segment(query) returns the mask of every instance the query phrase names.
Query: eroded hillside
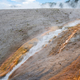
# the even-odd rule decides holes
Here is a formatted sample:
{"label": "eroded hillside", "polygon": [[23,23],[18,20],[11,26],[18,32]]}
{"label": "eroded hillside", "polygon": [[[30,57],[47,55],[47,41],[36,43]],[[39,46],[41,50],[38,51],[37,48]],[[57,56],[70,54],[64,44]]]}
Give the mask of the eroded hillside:
{"label": "eroded hillside", "polygon": [[32,9],[34,10],[30,9],[26,10],[22,9],[24,10],[0,10],[0,65],[13,53],[23,44],[27,42],[29,40],[37,36],[46,31],[49,27],[56,26],[62,27],[62,25],[70,21],[72,21],[78,18],[80,18],[80,10],[78,9],[66,9],[68,10],[64,9]]}
{"label": "eroded hillside", "polygon": [[[57,79],[64,80],[79,80],[80,78],[79,69],[80,69],[79,65],[80,66],[79,58],[80,52],[79,54],[80,48],[79,50],[80,46],[80,21],[79,19],[74,21],[77,23],[69,27],[70,24],[73,24],[73,22],[67,24],[67,26],[63,26],[62,29],[54,28],[55,27],[49,28],[49,30],[48,31],[42,34],[42,35],[35,38],[34,38],[23,45],[13,54],[0,66],[0,77],[2,77],[1,80],[7,79],[9,76],[9,80],[27,80],[25,79],[32,80],[36,80],[34,79],[41,80],[59,80]],[[25,57],[23,58],[25,59],[21,59],[21,56]],[[16,65],[18,66],[15,66]],[[9,72],[11,73],[8,73]],[[6,77],[3,77],[4,76]]]}
{"label": "eroded hillside", "polygon": [[[69,10],[67,11],[68,17],[69,18],[65,17],[64,19],[65,13],[63,17],[59,15],[61,11],[62,13],[66,10],[58,10],[59,13],[57,13],[59,20],[57,20],[52,23],[53,25],[54,26],[48,25],[46,27],[47,22],[45,19],[45,23],[46,22],[44,26],[40,27],[38,26],[40,25],[38,22],[36,27],[32,27],[28,25],[30,28],[31,29],[26,29],[27,31],[26,31],[24,27],[22,28],[21,26],[17,28],[21,29],[24,29],[24,30],[20,30],[20,35],[12,38],[10,42],[12,42],[12,39],[14,40],[17,37],[16,41],[20,38],[21,38],[20,45],[23,43],[24,43],[18,50],[19,44],[14,51],[16,52],[11,51],[10,55],[9,56],[6,52],[4,55],[3,53],[4,57],[2,61],[1,59],[0,74],[0,80],[36,80],[72,80],[80,80],[80,44],[80,19],[73,20],[78,17],[77,15],[73,17],[73,16],[69,14]],[[31,37],[30,38],[23,40],[23,37],[24,33],[28,31],[29,31],[30,33],[31,34],[27,34]],[[40,15],[41,12],[44,16],[47,14],[48,16],[44,18],[48,18],[48,21],[51,15],[48,15],[48,13],[43,13],[45,12],[42,10],[40,10],[42,11],[35,14],[40,14],[37,16],[41,16]],[[2,39],[6,36],[8,39],[9,37],[7,36],[14,35],[13,31],[12,34],[9,35],[9,34],[4,35],[4,37]],[[11,47],[7,47],[5,51],[9,49]],[[67,21],[68,19],[72,20],[72,22]],[[57,21],[61,20],[63,21],[64,22],[59,22]],[[7,30],[5,29],[7,32],[7,34],[9,30],[11,30],[12,29]],[[1,45],[5,45],[9,43],[5,43]],[[51,10],[51,12],[49,14],[53,12]],[[75,14],[78,14],[76,13],[72,12]],[[13,42],[16,45],[14,46],[18,45]],[[52,21],[55,20],[54,18]],[[22,36],[21,33],[23,33],[23,34]],[[66,20],[66,21],[64,21],[62,20]],[[34,22],[36,19],[33,21]],[[12,27],[7,27],[10,28]],[[17,51],[15,51],[16,50],[17,48]],[[28,19],[30,19],[29,17]],[[50,22],[51,24],[51,21]],[[67,23],[68,22],[70,23]],[[64,24],[65,23],[67,24]],[[15,28],[16,30],[16,27]],[[2,53],[1,54],[2,56]],[[7,54],[7,57],[6,55]]]}

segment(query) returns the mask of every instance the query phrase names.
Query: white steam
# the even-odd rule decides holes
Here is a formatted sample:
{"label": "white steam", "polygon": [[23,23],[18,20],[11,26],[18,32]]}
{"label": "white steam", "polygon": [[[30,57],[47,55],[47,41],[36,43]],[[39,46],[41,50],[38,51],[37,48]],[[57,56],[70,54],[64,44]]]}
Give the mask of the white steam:
{"label": "white steam", "polygon": [[43,4],[38,2],[35,0],[10,0],[17,3],[14,3],[16,4],[10,3],[7,1],[8,2],[0,1],[0,9],[28,9],[41,8],[80,8],[80,0],[77,2],[76,2],[73,0],[72,0],[69,2],[64,2],[64,0],[61,1],[63,2],[58,1],[60,2],[48,2]]}
{"label": "white steam", "polygon": [[33,56],[36,52],[40,51],[45,45],[49,43],[49,40],[53,38],[55,36],[59,36],[57,35],[63,31],[60,29],[57,30],[52,32],[51,32],[48,34],[44,36],[40,39],[39,40],[39,41],[36,46],[33,46],[27,54],[26,52],[26,54],[21,62],[16,65],[4,78],[0,79],[1,80],[8,80],[9,76],[18,68],[28,59],[29,59],[29,57]]}
{"label": "white steam", "polygon": [[80,20],[78,20],[80,19],[76,20],[65,25],[64,25],[62,29],[64,30],[70,27],[76,26],[76,25],[80,24]]}

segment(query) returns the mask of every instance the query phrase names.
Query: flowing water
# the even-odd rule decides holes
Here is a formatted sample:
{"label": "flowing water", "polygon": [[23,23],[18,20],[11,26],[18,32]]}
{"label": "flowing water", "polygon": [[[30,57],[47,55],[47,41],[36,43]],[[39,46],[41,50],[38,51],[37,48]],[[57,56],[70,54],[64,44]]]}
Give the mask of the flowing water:
{"label": "flowing water", "polygon": [[10,72],[6,74],[6,76],[1,79],[0,80],[8,80],[9,76],[18,68],[28,59],[29,59],[29,57],[33,56],[35,53],[40,51],[45,45],[49,43],[49,39],[50,41],[53,37],[58,36],[58,34],[67,29],[65,28],[67,27],[71,27],[76,25],[80,23],[80,20],[77,20],[73,22],[68,24],[61,29],[59,29],[55,31],[51,32],[40,38],[39,39],[38,43],[36,43],[38,44],[34,46],[28,51],[30,52],[27,52],[23,59],[22,60],[22,61],[17,64]]}

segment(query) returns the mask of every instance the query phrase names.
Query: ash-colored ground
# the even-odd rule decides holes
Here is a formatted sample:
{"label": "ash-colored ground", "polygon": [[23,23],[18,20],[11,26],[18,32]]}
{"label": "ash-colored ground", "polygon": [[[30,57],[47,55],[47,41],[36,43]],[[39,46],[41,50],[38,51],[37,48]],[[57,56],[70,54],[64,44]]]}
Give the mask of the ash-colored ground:
{"label": "ash-colored ground", "polygon": [[59,28],[64,24],[70,21],[72,21],[78,18],[79,20],[80,16],[80,10],[78,9],[70,9],[72,10],[64,9],[32,9],[34,10],[30,9],[31,10],[24,9],[26,10],[0,10],[0,66],[3,61],[4,63],[4,59],[5,60],[14,52],[24,43],[36,36],[37,36],[46,30],[47,30],[48,27],[57,26],[59,26]]}

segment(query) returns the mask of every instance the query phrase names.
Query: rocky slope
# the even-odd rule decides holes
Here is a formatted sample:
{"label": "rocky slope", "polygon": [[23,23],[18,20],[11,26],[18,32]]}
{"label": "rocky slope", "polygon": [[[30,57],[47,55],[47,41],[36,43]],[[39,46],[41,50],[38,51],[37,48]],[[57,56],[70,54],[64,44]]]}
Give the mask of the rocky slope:
{"label": "rocky slope", "polygon": [[[66,42],[66,38],[70,38],[68,37],[66,36],[65,36],[67,32],[67,31],[62,32],[57,38],[53,39],[52,43],[51,41],[49,45],[44,48],[36,54],[28,59],[24,64],[20,66],[17,70],[13,72],[9,78],[11,80],[27,80],[25,79],[30,80],[50,80],[48,79],[53,80],[59,80],[57,79],[64,80],[75,80],[73,79],[78,80],[80,79],[79,68],[80,70],[80,64],[79,60],[80,52],[79,54],[80,48],[79,50],[80,46],[80,37],[78,37],[76,40],[76,36],[79,36],[80,35],[80,25],[76,27],[78,28],[76,29],[78,29],[76,34],[75,34],[73,38],[74,38],[74,40],[70,40],[65,48],[59,53],[58,54],[58,50],[62,49],[61,48],[60,46],[64,45],[61,42],[61,45],[59,44],[60,42],[65,40]],[[75,28],[71,29],[68,30],[71,32],[71,30],[74,31],[72,30]],[[69,32],[68,35],[69,37],[69,33],[71,36],[72,34],[70,33]],[[56,54],[52,54],[53,51]],[[56,50],[54,49],[57,48]],[[56,46],[58,47],[55,47]],[[68,66],[70,67],[67,67]],[[66,67],[68,68],[65,68]]]}
{"label": "rocky slope", "polygon": [[[23,59],[19,58],[26,52],[34,45],[36,45],[37,41],[41,39],[40,38],[46,35],[47,33],[47,35],[54,30],[62,28],[65,26],[65,29],[66,27],[65,23],[72,21],[80,17],[79,10],[75,9],[77,10],[54,9],[39,9],[34,10],[7,10],[6,12],[3,10],[1,10],[0,15],[1,19],[0,23],[1,27],[0,32],[0,45],[1,43],[0,49],[1,53],[0,54],[0,65],[1,63],[0,70],[0,77],[4,76],[6,74],[19,62]],[[69,30],[64,31],[60,34],[57,35],[59,36],[55,36],[48,41],[49,44],[45,45],[43,45],[43,47],[39,52],[35,53],[36,54],[32,56],[23,64],[9,76],[9,79],[12,80],[36,80],[46,80],[51,79],[51,80],[55,79],[57,80],[60,78],[61,80],[60,76],[64,76],[64,71],[66,76],[68,73],[72,74],[72,72],[67,72],[68,70],[74,70],[74,73],[76,72],[77,73],[75,70],[76,69],[79,72],[80,67],[77,68],[79,65],[79,59],[76,59],[79,57],[80,53],[79,46],[80,48],[80,25],[78,25],[71,28],[67,28]],[[75,80],[76,80],[79,78],[80,74],[78,74],[78,76],[79,77],[75,77],[77,74],[75,74],[70,77],[66,77],[65,80],[70,79],[70,80],[75,78]],[[75,69],[72,68],[74,64],[76,64]],[[70,69],[67,66],[71,65]],[[6,17],[5,18],[5,13],[8,16]],[[69,22],[67,25],[67,27],[69,26]],[[24,45],[20,47],[24,42]],[[39,38],[38,36],[42,35]],[[36,39],[34,37],[38,37]],[[73,65],[71,64],[73,61]],[[43,34],[41,33],[46,32]],[[41,43],[40,45],[37,46],[41,46]],[[66,69],[63,68],[67,67]],[[31,38],[33,40],[30,40]],[[55,77],[58,76],[58,78]],[[79,24],[80,20],[78,23]],[[75,23],[74,21],[73,24]],[[36,26],[31,26],[34,25]],[[6,27],[7,25],[7,29]],[[52,27],[53,25],[53,29]],[[34,50],[33,52],[35,52]],[[74,61],[75,59],[76,61]],[[16,26],[17,25],[19,26]],[[29,37],[26,37],[27,36]],[[31,41],[28,41],[29,40]],[[14,52],[16,53],[13,53]],[[1,78],[0,79],[2,80]]]}
{"label": "rocky slope", "polygon": [[13,53],[24,43],[31,39],[40,34],[46,30],[47,30],[48,27],[57,26],[61,27],[61,26],[67,22],[72,21],[78,18],[80,18],[80,11],[79,9],[73,10],[75,9],[68,10],[62,9],[58,10],[60,9],[36,9],[32,10],[0,10],[0,66],[1,64],[1,63],[5,61],[9,56],[9,55]]}

